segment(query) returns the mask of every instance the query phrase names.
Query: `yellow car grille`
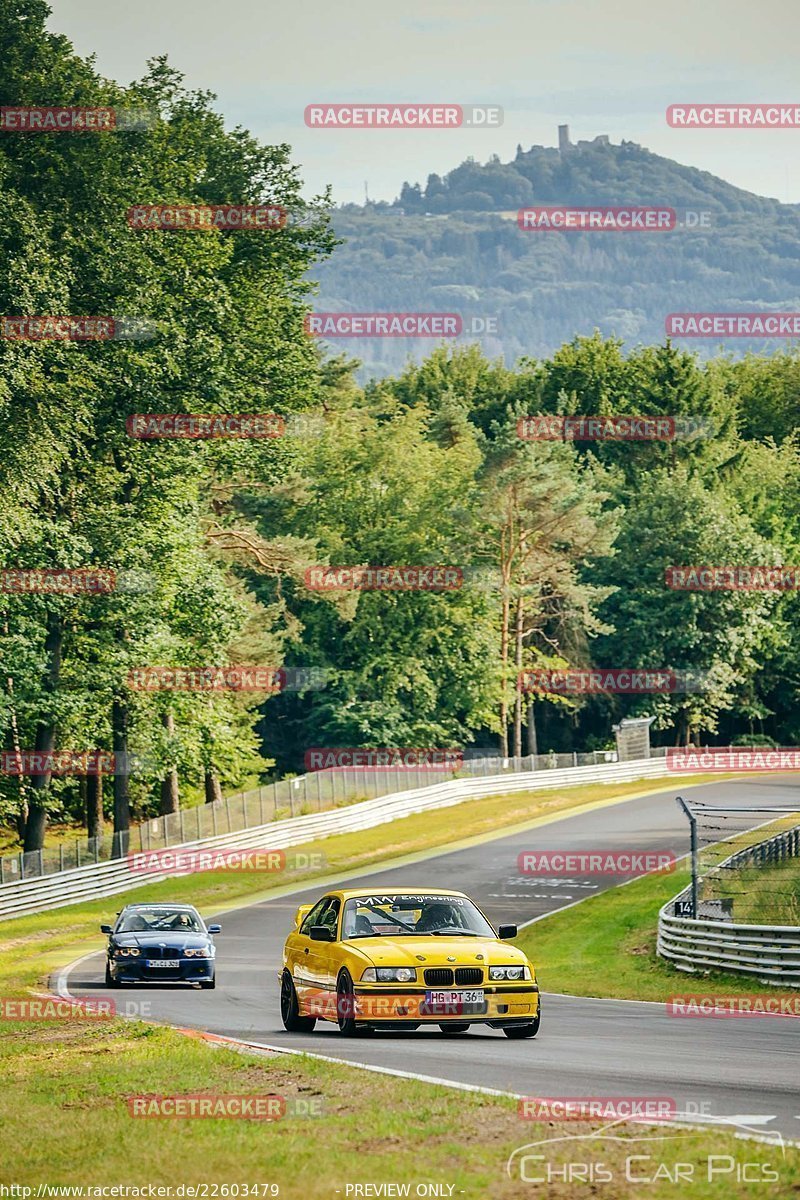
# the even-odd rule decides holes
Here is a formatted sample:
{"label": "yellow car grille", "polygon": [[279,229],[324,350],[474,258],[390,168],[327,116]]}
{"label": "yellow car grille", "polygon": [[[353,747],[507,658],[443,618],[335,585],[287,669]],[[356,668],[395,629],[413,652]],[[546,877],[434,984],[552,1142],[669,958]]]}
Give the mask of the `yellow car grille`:
{"label": "yellow car grille", "polygon": [[459,967],[454,970],[450,968],[429,968],[424,971],[424,980],[427,986],[439,987],[456,985],[477,985],[483,981],[483,969],[478,967]]}

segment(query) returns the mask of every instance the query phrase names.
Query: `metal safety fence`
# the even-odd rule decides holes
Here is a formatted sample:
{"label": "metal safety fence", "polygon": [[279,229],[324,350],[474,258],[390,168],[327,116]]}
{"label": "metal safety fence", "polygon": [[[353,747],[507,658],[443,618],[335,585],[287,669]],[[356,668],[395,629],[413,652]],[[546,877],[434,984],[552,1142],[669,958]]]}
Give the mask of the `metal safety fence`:
{"label": "metal safety fence", "polygon": [[[800,987],[800,925],[766,924],[734,922],[731,907],[724,897],[697,902],[690,885],[660,910],[658,924],[657,953],[680,969],[689,972],[717,970],[754,977],[764,982]],[[717,869],[738,870],[774,868],[800,856],[800,827],[794,826],[737,851],[720,862]],[[696,910],[696,916],[684,914]]]}
{"label": "metal safety fence", "polygon": [[[405,790],[391,790],[391,781],[373,781],[374,788],[387,788],[382,794],[318,812],[313,810],[293,816],[281,815],[264,823],[225,829],[212,836],[180,843],[182,847],[268,848],[279,849],[304,844],[325,836],[367,829],[419,812],[456,805],[469,799],[593,783],[608,783],[659,778],[668,774],[664,757],[629,762],[557,767],[531,772],[510,769],[514,760],[498,760],[501,769],[489,775],[475,774]],[[142,874],[132,871],[126,854],[136,852],[136,846],[119,856],[54,873],[35,876],[0,885],[0,919],[60,907],[91,898],[109,896],[169,876],[170,872]],[[164,850],[166,842],[154,840],[141,849]],[[255,816],[258,810],[241,805],[240,818]]]}

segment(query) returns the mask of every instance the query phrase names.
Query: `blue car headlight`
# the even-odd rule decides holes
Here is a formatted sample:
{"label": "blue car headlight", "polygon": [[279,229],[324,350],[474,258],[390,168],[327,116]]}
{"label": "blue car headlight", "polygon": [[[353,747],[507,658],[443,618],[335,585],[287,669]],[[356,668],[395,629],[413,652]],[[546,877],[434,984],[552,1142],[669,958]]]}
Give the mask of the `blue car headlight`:
{"label": "blue car headlight", "polygon": [[210,958],[214,956],[210,948],[203,947],[201,948],[191,948],[185,949],[184,954],[186,958]]}
{"label": "blue car headlight", "polygon": [[113,951],[114,955],[121,958],[130,957],[139,957],[141,953],[140,947],[126,947],[116,946]]}

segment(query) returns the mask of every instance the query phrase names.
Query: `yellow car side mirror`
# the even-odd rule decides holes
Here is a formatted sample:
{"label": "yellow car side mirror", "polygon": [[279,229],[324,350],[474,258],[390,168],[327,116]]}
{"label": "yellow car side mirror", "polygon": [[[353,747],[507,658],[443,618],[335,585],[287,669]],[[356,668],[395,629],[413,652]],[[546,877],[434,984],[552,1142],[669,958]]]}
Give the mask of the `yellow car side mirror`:
{"label": "yellow car side mirror", "polygon": [[311,910],[313,906],[310,904],[302,905],[297,909],[295,916],[295,926],[298,930],[305,917]]}

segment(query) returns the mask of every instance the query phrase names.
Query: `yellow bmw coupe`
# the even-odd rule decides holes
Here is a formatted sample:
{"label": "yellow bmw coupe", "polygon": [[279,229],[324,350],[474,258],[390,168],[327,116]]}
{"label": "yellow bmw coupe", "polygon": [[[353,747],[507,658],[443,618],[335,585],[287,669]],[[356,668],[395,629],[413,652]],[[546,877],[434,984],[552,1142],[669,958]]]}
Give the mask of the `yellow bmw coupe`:
{"label": "yellow bmw coupe", "polygon": [[370,1028],[414,1029],[436,1023],[444,1033],[460,1033],[476,1022],[500,1029],[510,1038],[535,1037],[540,1025],[540,997],[533,967],[522,951],[506,943],[518,933],[515,925],[500,925],[497,933],[474,903],[463,893],[439,889],[361,890],[333,890],[313,905],[300,906],[295,917],[295,930],[286,938],[280,982],[282,1021],[289,1032],[310,1032],[318,1019],[334,1022],[345,1037]]}

